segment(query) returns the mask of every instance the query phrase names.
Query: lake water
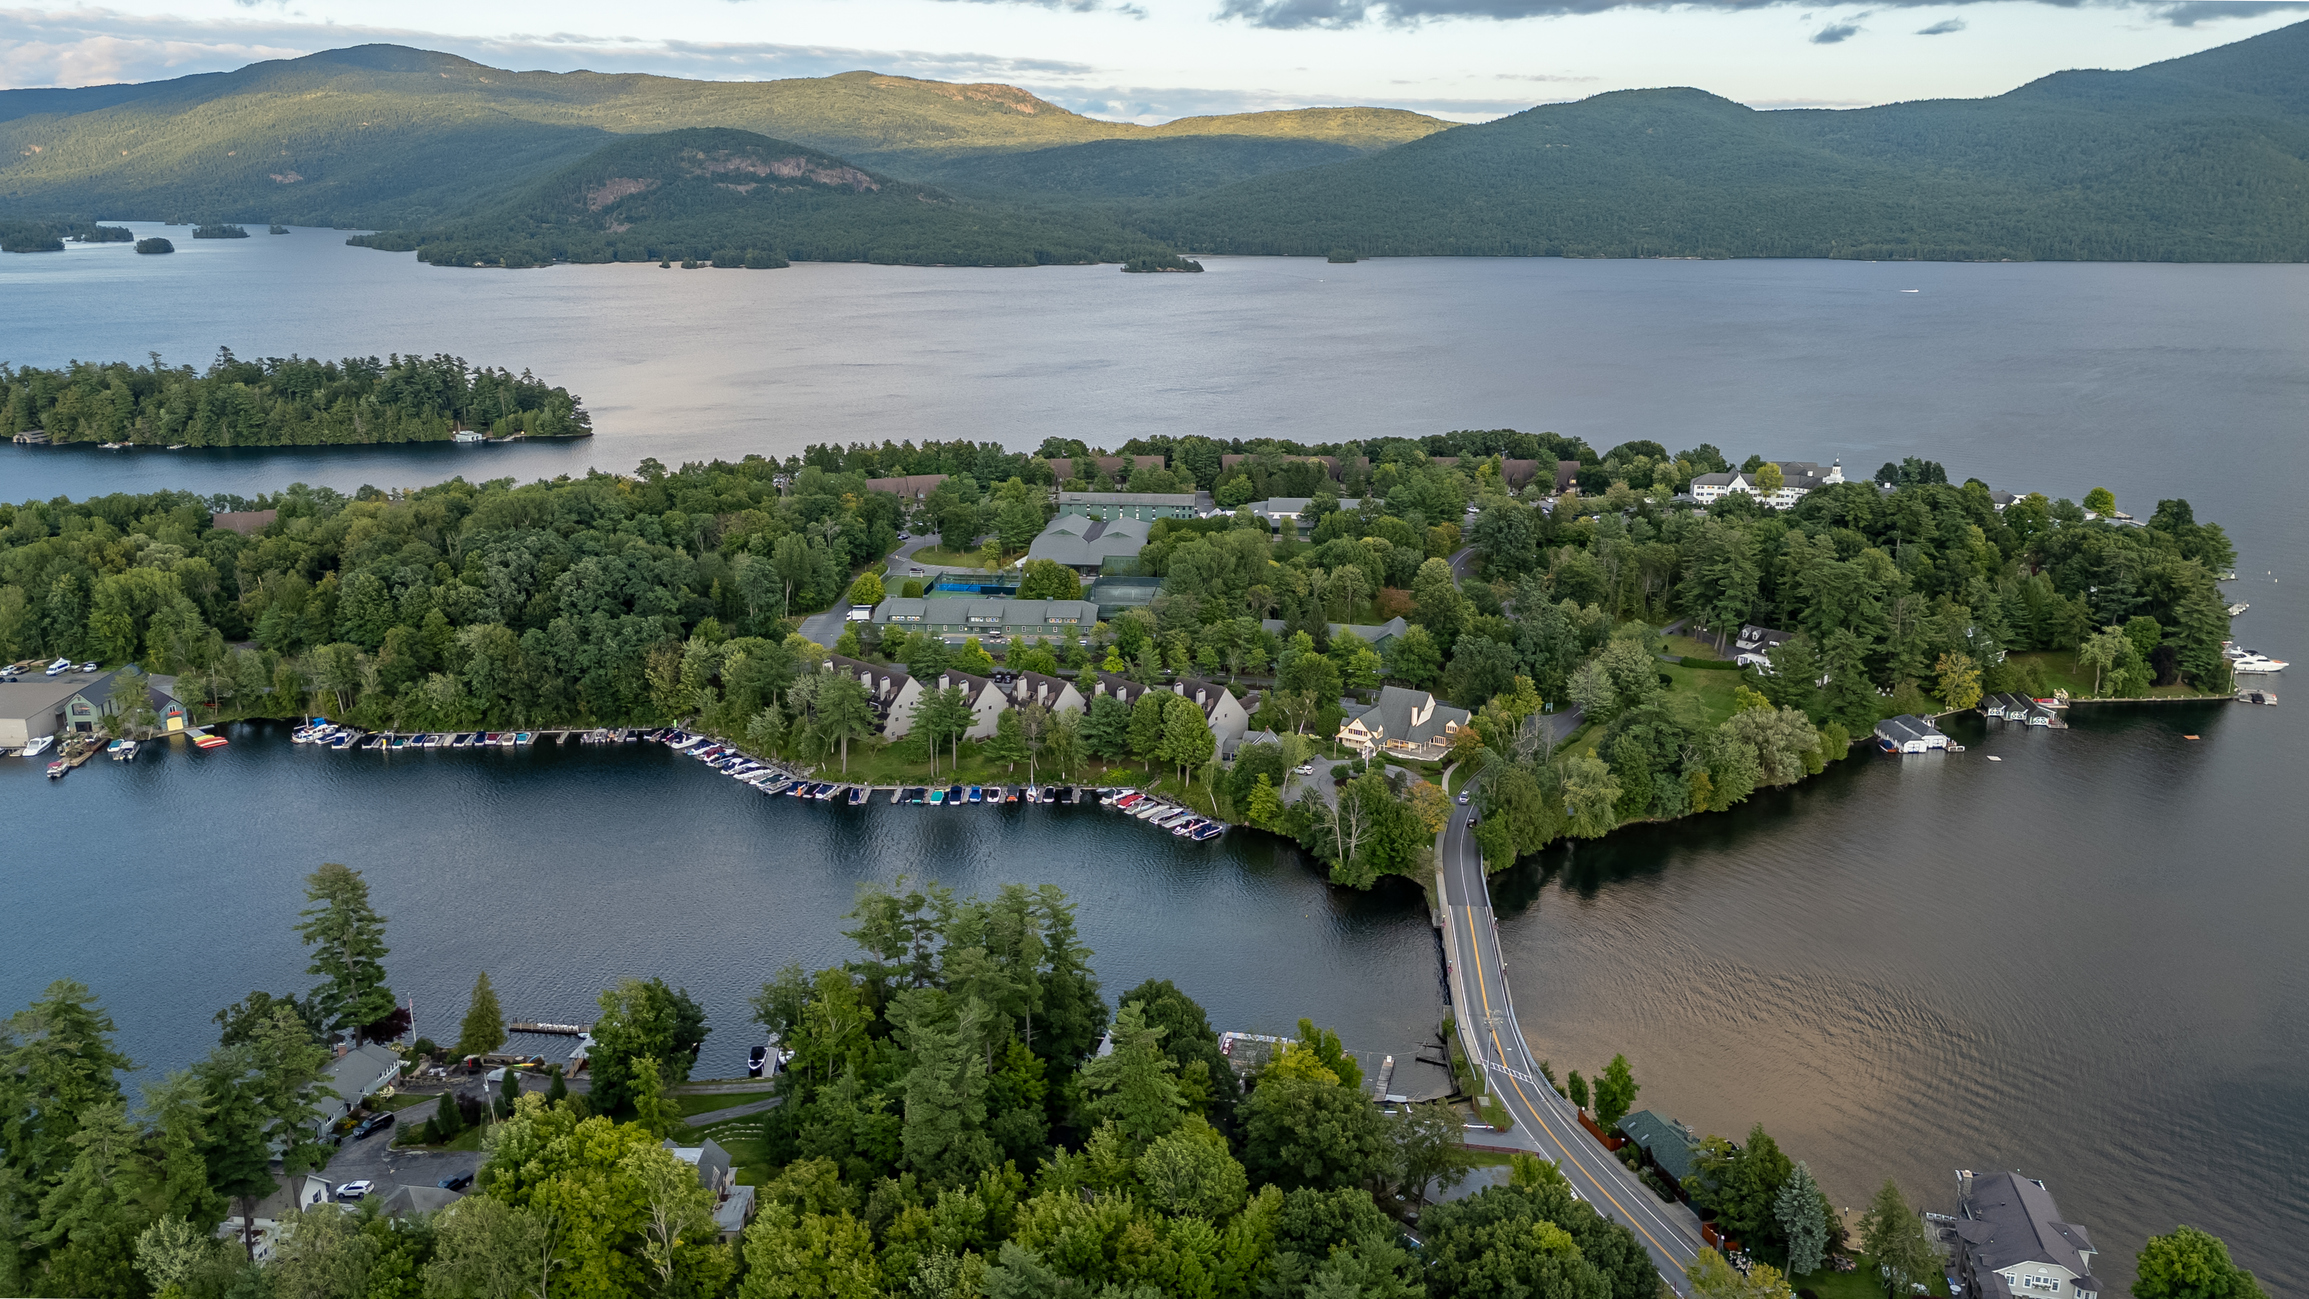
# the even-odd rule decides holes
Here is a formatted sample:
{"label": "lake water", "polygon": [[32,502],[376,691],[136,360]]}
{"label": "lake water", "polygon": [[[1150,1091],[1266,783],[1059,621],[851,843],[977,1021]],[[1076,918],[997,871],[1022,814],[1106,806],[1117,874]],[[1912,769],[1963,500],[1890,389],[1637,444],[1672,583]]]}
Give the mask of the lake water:
{"label": "lake water", "polygon": [[[78,358],[444,351],[533,371],[584,396],[600,434],[583,444],[229,454],[0,449],[0,500],[170,486],[250,493],[300,479],[348,488],[796,451],[808,442],[973,437],[1026,448],[1053,434],[1114,446],[1139,433],[1338,438],[1505,426],[1828,461],[1858,473],[1913,453],[2002,487],[2072,496],[2105,484],[2135,513],[2183,495],[2238,542],[2243,642],[2287,659],[2309,653],[2296,557],[2309,545],[2309,267],[1905,264],[1213,259],[1205,276],[1120,276],[1111,267],[976,271],[809,265],[772,273],[577,266],[523,273],[437,270],[304,230],[138,258],[119,244],[0,259],[0,360],[43,365]],[[1954,1168],[2020,1168],[2043,1179],[2105,1248],[2103,1276],[2123,1284],[2142,1237],[2184,1220],[2221,1234],[2275,1293],[2309,1290],[2309,1087],[2302,1075],[2309,981],[2300,727],[2282,709],[2138,706],[2077,715],[2073,731],[1963,734],[1965,755],[1860,760],[1729,813],[1549,854],[1499,881],[1502,925],[1527,1037],[1564,1069],[1631,1055],[1648,1105],[1727,1136],[1760,1119],[1848,1205],[1886,1176],[1945,1209]],[[361,866],[394,924],[394,979],[432,1026],[454,1022],[476,967],[491,969],[512,1014],[582,1018],[604,980],[659,973],[705,998],[718,1027],[705,1066],[726,1073],[743,1058],[746,993],[785,960],[833,961],[854,884],[910,870],[968,888],[1047,879],[1074,893],[1109,993],[1168,974],[1234,1029],[1279,1029],[1308,1013],[1373,1050],[1415,1047],[1440,1010],[1432,934],[1415,890],[1336,894],[1288,850],[1251,835],[1193,848],[1097,812],[794,808],[654,752],[431,755],[386,761],[304,751],[251,730],[218,754],[171,753],[46,783],[30,763],[0,766],[0,1004],[16,1006],[61,973],[97,986],[139,1060],[169,1065],[203,1049],[214,1008],[254,987],[302,987],[295,882],[321,859]]]}

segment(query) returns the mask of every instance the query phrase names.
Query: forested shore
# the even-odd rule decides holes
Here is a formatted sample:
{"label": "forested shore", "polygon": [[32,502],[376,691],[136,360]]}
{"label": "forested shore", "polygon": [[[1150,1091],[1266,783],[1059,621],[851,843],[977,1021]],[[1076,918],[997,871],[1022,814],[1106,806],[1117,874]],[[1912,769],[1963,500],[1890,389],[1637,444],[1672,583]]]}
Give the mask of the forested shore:
{"label": "forested shore", "polygon": [[245,360],[222,348],[206,371],[162,365],[156,355],[148,364],[74,362],[61,369],[0,365],[0,435],[43,432],[48,443],[127,443],[140,446],[250,447],[439,442],[467,429],[495,438],[590,436],[591,419],[576,397],[529,374],[469,365],[461,358],[444,355],[349,358],[334,362],[298,357]]}
{"label": "forested shore", "polygon": [[[680,719],[805,761],[885,743],[854,709],[822,707],[825,650],[904,663],[918,677],[1005,665],[1078,678],[1090,711],[1037,734],[1024,757],[1007,757],[1016,736],[953,743],[953,759],[1168,762],[1224,816],[1292,834],[1345,885],[1411,875],[1439,823],[1430,768],[1411,786],[1351,763],[1337,800],[1281,797],[1299,757],[1319,755],[1342,723],[1341,695],[1407,685],[1471,710],[1449,758],[1486,767],[1480,837],[1495,868],[1566,836],[1597,837],[1625,823],[1720,810],[1820,770],[1887,715],[1969,708],[1986,692],[2134,695],[2185,688],[2225,693],[2227,617],[2215,577],[2235,561],[2226,535],[2171,499],[2139,525],[2033,493],[2006,503],[1922,460],[1886,465],[1875,480],[1823,487],[1782,513],[1736,493],[1702,510],[1674,499],[1677,488],[1727,461],[1706,444],[1672,456],[1652,442],[1595,452],[1565,439],[1497,431],[1335,447],[1363,497],[1351,511],[1317,484],[1308,535],[1276,534],[1252,511],[1156,523],[1136,563],[1161,593],[1069,642],[1018,640],[989,649],[856,627],[830,648],[796,635],[799,616],[828,607],[895,547],[900,526],[1031,538],[1048,513],[1049,458],[981,443],[813,449],[784,463],[760,459],[518,485],[453,481],[402,495],[298,488],[254,501],[172,493],[0,506],[0,657],[141,662],[209,716],[327,715],[365,727],[406,730],[654,724]],[[1227,765],[1097,694],[1100,671],[1163,687],[1194,676],[1258,695],[1255,723],[1287,737]],[[1132,450],[1164,459],[1132,474],[1270,488],[1324,472],[1302,449],[1189,440]],[[1572,450],[1596,493],[1510,489],[1497,450]],[[1785,632],[1763,668],[1734,669],[1688,635],[1756,624]],[[869,487],[869,472],[947,472],[919,504]],[[1531,716],[1578,704],[1585,724],[1560,747],[1540,743]],[[213,509],[275,510],[250,536],[213,526]],[[1397,618],[1406,626],[1377,647],[1334,628]],[[1456,576],[1448,557],[1470,544],[1472,573]]]}

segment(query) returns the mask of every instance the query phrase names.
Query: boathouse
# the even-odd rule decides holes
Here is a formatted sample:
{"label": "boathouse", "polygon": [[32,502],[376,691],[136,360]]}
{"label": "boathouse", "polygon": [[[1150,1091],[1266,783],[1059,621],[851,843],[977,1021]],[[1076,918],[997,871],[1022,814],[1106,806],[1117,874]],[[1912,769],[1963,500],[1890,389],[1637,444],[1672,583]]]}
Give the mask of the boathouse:
{"label": "boathouse", "polygon": [[1874,733],[1887,752],[1900,753],[1921,753],[1948,749],[1949,739],[1929,721],[1916,715],[1901,715],[1878,723]]}
{"label": "boathouse", "polygon": [[175,677],[147,676],[132,666],[110,671],[61,673],[56,676],[32,675],[0,682],[0,749],[20,749],[41,736],[97,732],[108,714],[121,707],[119,677],[125,673],[131,682],[141,678],[145,687],[145,701],[154,713],[153,727],[161,733],[181,733],[188,725],[187,709],[174,695]]}

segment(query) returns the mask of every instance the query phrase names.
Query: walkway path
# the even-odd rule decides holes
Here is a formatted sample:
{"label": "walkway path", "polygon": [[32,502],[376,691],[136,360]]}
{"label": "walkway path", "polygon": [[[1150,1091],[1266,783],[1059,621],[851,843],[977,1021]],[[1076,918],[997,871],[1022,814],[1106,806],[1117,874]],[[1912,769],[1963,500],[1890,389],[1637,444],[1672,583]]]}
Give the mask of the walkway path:
{"label": "walkway path", "polygon": [[[1579,1196],[1634,1232],[1678,1295],[1690,1293],[1683,1273],[1702,1247],[1700,1222],[1686,1205],[1664,1203],[1580,1125],[1575,1110],[1538,1074],[1537,1058],[1523,1038],[1513,1008],[1480,853],[1472,829],[1456,812],[1437,842],[1437,856],[1456,1022],[1463,1048],[1485,1069],[1491,1089],[1513,1117],[1514,1129],[1485,1139],[1538,1153],[1556,1163]],[[1564,714],[1560,719],[1575,728],[1578,719]]]}
{"label": "walkway path", "polygon": [[694,1114],[683,1120],[688,1126],[701,1128],[709,1125],[764,1112],[781,1105],[784,1097],[773,1097],[723,1109]]}

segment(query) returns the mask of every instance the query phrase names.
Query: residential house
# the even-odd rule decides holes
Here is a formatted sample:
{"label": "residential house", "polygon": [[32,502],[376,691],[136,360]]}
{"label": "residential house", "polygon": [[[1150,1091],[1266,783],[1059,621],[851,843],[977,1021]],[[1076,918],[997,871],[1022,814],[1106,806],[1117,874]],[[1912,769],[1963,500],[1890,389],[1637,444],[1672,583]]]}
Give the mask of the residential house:
{"label": "residential house", "polygon": [[1099,671],[1092,698],[1100,696],[1111,696],[1118,699],[1127,706],[1135,707],[1139,697],[1151,689],[1157,689],[1113,673]]}
{"label": "residential house", "polygon": [[868,478],[867,483],[868,490],[896,495],[904,499],[918,501],[925,498],[947,479],[947,474],[924,474],[892,477]]}
{"label": "residential house", "polygon": [[1734,643],[1734,661],[1743,666],[1769,667],[1768,653],[1774,648],[1792,638],[1793,633],[1754,625],[1743,625]]}
{"label": "residential house", "polygon": [[379,1044],[367,1043],[350,1049],[343,1049],[327,1067],[320,1082],[318,1132],[325,1134],[332,1125],[357,1109],[366,1098],[396,1081],[401,1073],[403,1062],[398,1054]]}
{"label": "residential house", "polygon": [[1686,488],[1694,501],[1705,506],[1733,492],[1743,492],[1758,498],[1762,503],[1776,509],[1788,509],[1817,488],[1846,482],[1839,459],[1825,469],[1813,462],[1775,462],[1782,475],[1782,486],[1768,497],[1761,493],[1752,471],[1737,471],[1696,475]]}
{"label": "residential house", "polygon": [[1458,732],[1471,724],[1470,712],[1439,702],[1430,692],[1390,685],[1382,688],[1378,702],[1350,713],[1336,735],[1339,741],[1369,757],[1376,753],[1413,760],[1429,761],[1442,759]]}
{"label": "residential house", "polygon": [[1626,1115],[1617,1125],[1617,1129],[1644,1152],[1648,1159],[1673,1185],[1682,1190],[1685,1179],[1697,1172],[1698,1137],[1690,1128],[1678,1121],[1645,1110]]}
{"label": "residential house", "polygon": [[1561,495],[1576,485],[1578,475],[1583,465],[1579,460],[1558,460],[1555,464],[1553,492],[1557,495]]}
{"label": "residential house", "polygon": [[1226,752],[1248,732],[1249,714],[1241,702],[1228,688],[1208,681],[1192,678],[1182,678],[1172,688],[1174,692],[1193,701],[1202,711],[1221,752]]}
{"label": "residential house", "polygon": [[1053,519],[1029,547],[1027,558],[1052,560],[1087,575],[1098,574],[1110,559],[1134,559],[1146,543],[1150,523],[1138,518],[1109,519],[1085,514],[1062,514]]}
{"label": "residential house", "polygon": [[1135,455],[1130,457],[1110,456],[1085,458],[1057,457],[1046,460],[1055,481],[1060,484],[1079,478],[1088,482],[1101,473],[1119,481],[1123,478],[1126,463],[1133,473],[1140,469],[1164,468],[1164,457],[1160,455]]}
{"label": "residential house", "polygon": [[1221,760],[1231,763],[1240,757],[1242,753],[1257,745],[1267,744],[1280,745],[1280,737],[1274,730],[1264,728],[1246,734],[1230,746],[1222,745],[1220,749]]}
{"label": "residential house", "polygon": [[737,1182],[729,1153],[711,1138],[698,1147],[681,1147],[668,1138],[661,1147],[697,1169],[700,1184],[714,1196],[714,1215],[720,1240],[726,1244],[735,1240],[753,1216],[755,1204],[755,1187]]}
{"label": "residential house", "polygon": [[1097,605],[1083,600],[1029,600],[1001,597],[899,597],[886,599],[875,609],[871,619],[886,631],[927,632],[945,637],[1000,637],[1023,636],[1053,638],[1070,643],[1092,631],[1098,620]]}
{"label": "residential house", "polygon": [[101,727],[107,714],[116,708],[117,679],[125,672],[132,681],[141,678],[161,733],[185,731],[190,717],[184,704],[174,697],[175,677],[147,676],[132,666],[109,671],[61,673],[55,676],[35,675],[0,682],[0,750],[20,749],[41,736],[95,732]]}
{"label": "residential house", "polygon": [[1878,722],[1874,732],[1885,751],[1904,754],[1946,750],[1949,744],[1948,737],[1939,731],[1929,720],[1913,715],[1903,715]]}
{"label": "residential house", "polygon": [[277,508],[258,511],[239,511],[213,513],[210,520],[213,527],[246,536],[255,534],[276,521],[278,513]]}
{"label": "residential house", "polygon": [[872,705],[883,724],[883,735],[894,740],[903,738],[911,728],[913,707],[921,693],[921,685],[913,680],[902,665],[876,664],[834,654],[824,661],[824,670],[849,675],[865,687]]}
{"label": "residential house", "polygon": [[937,690],[961,689],[972,710],[974,721],[962,738],[980,740],[992,735],[997,728],[999,715],[1011,706],[1009,699],[997,684],[989,678],[950,669],[942,673],[930,683],[929,688]]}
{"label": "residential house", "polygon": [[1953,1269],[1967,1299],[2019,1299],[2024,1296],[2052,1296],[2061,1299],[2096,1299],[2105,1287],[2091,1270],[2098,1251],[2084,1227],[2062,1221],[2057,1205],[2042,1181],[2011,1172],[1984,1174],[1958,1172],[1958,1203],[1953,1228],[1955,1253]]}
{"label": "residential house", "polygon": [[1059,515],[1075,514],[1112,520],[1123,519],[1151,520],[1165,518],[1191,519],[1200,517],[1212,509],[1211,497],[1205,492],[1174,493],[1089,492],[1062,491],[1057,494]]}
{"label": "residential house", "polygon": [[395,1186],[383,1199],[381,1209],[384,1216],[400,1218],[415,1217],[433,1213],[464,1197],[460,1192],[437,1186],[417,1186],[404,1184]]}
{"label": "residential house", "polygon": [[1075,684],[1062,678],[1031,671],[1020,671],[1015,674],[1008,687],[1011,704],[1015,708],[1030,702],[1037,703],[1053,714],[1072,711],[1078,713],[1086,711],[1086,702]]}

